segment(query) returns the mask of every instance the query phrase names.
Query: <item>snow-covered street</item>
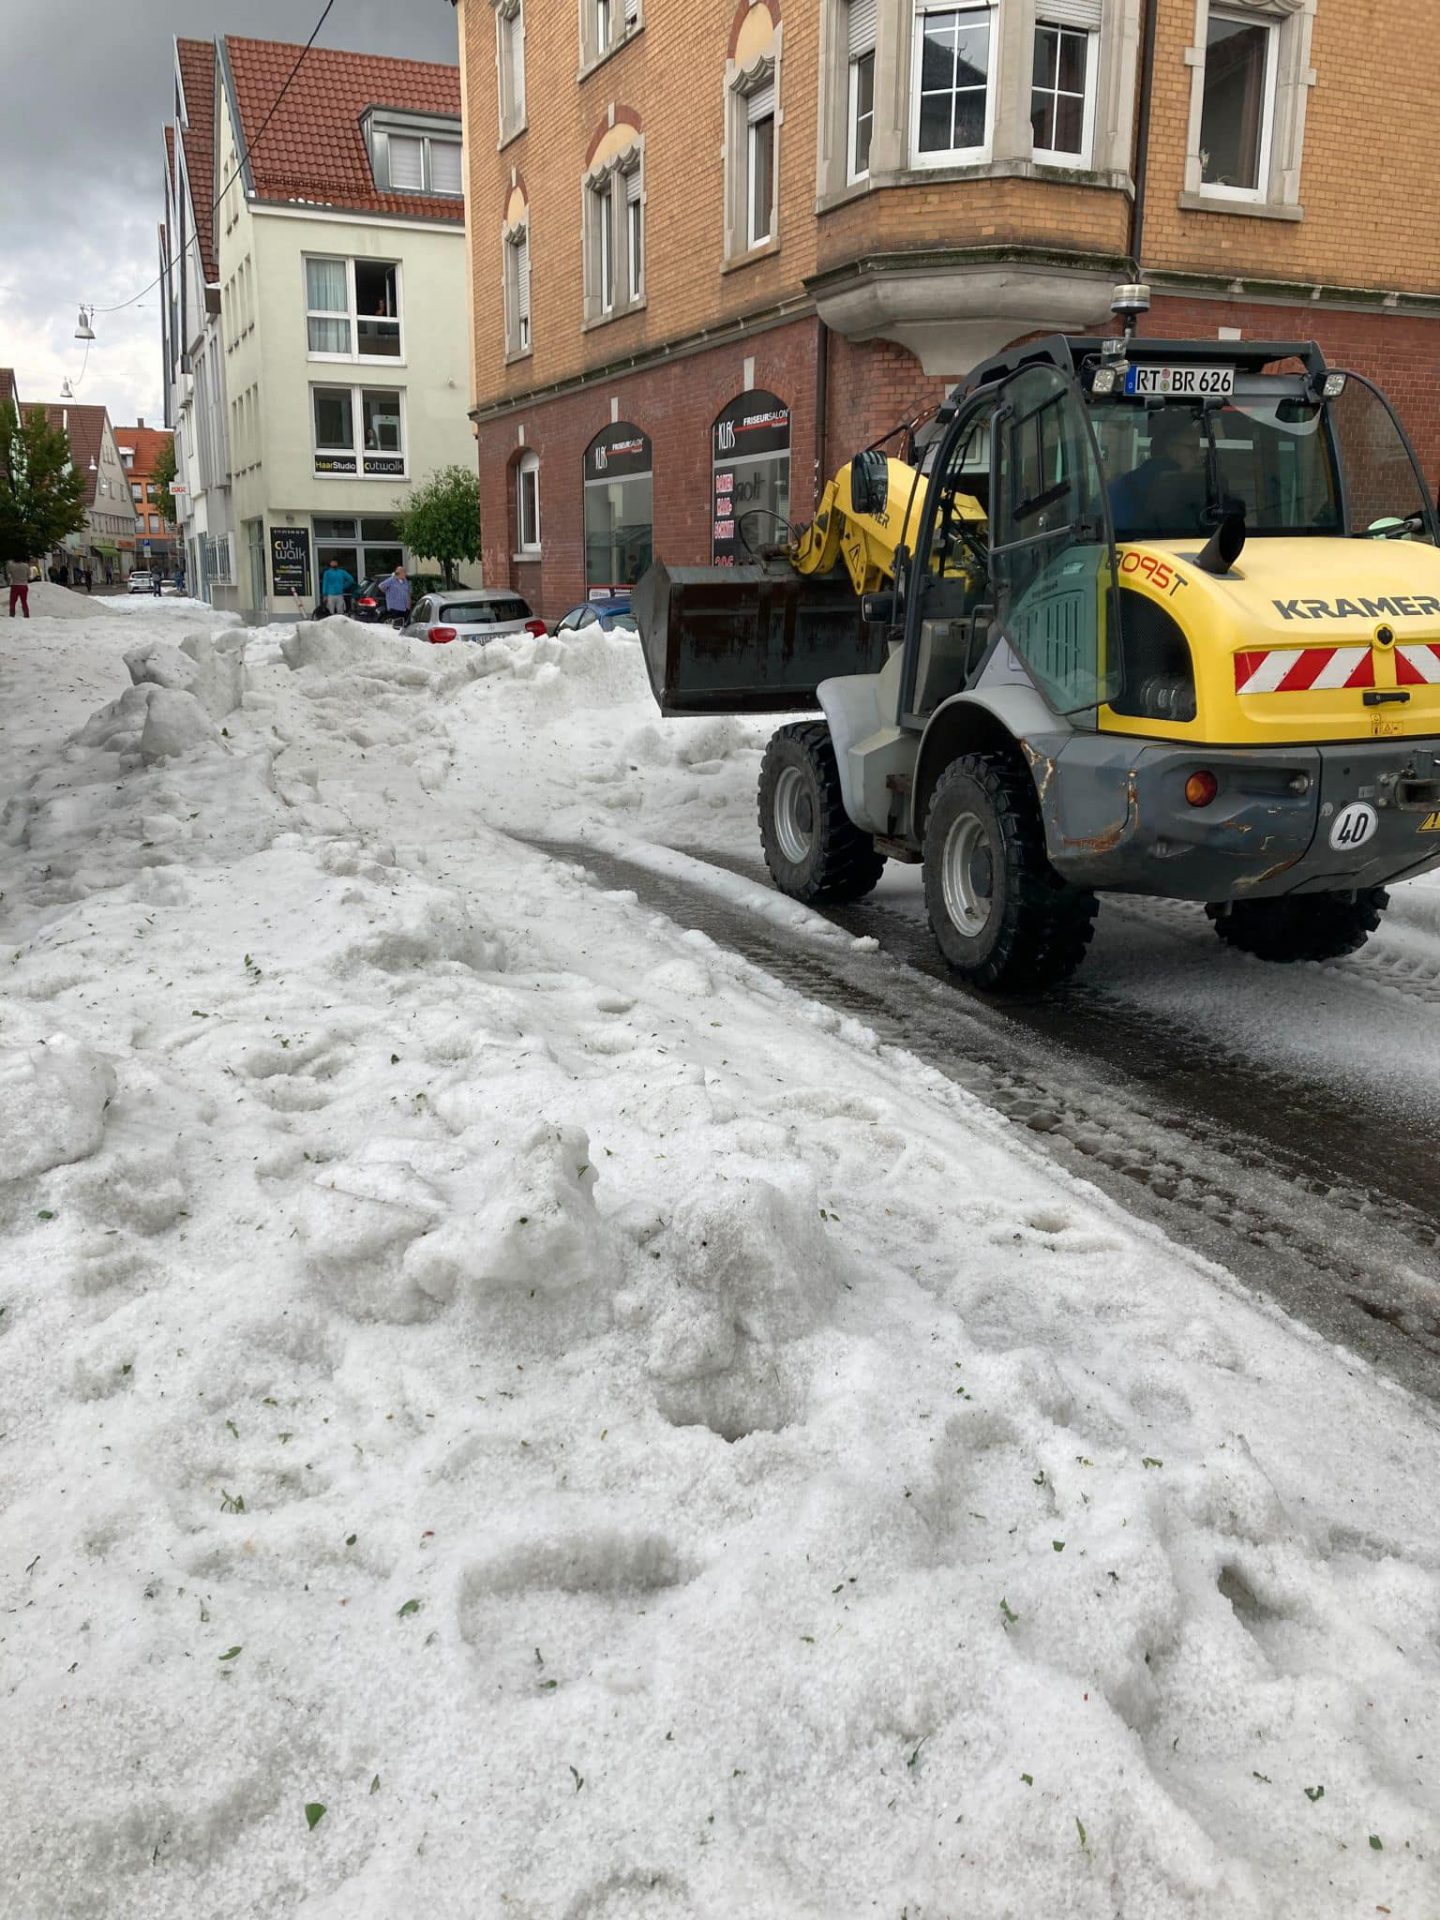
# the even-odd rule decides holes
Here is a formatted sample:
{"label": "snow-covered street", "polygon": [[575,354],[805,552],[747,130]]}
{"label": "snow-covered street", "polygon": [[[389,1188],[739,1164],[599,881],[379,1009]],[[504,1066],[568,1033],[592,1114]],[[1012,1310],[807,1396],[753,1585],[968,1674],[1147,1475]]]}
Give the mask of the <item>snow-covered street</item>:
{"label": "snow-covered street", "polygon": [[[1434,1409],[1076,1177],[1046,1146],[922,1059],[535,841],[595,845],[661,871],[680,846],[751,858],[760,721],[661,723],[629,636],[433,648],[345,621],[241,631],[195,602],[90,605],[45,586],[0,636],[0,1194],[8,1252],[0,1278],[0,1863],[7,1920],[305,1915],[305,1920],[732,1920],[1432,1916],[1440,1903],[1440,1566],[1432,1515],[1440,1452]],[[1390,978],[1440,981],[1440,889],[1412,888],[1349,984],[1306,970],[1178,962],[1172,997],[1105,935],[1091,964],[1155,1019],[1212,1020],[1264,1067],[1433,1104],[1437,1040]],[[715,867],[714,893],[838,957],[874,943]],[[1374,1006],[1370,1028],[1284,1014],[1302,991]],[[884,910],[913,913],[913,876],[883,882]]]}

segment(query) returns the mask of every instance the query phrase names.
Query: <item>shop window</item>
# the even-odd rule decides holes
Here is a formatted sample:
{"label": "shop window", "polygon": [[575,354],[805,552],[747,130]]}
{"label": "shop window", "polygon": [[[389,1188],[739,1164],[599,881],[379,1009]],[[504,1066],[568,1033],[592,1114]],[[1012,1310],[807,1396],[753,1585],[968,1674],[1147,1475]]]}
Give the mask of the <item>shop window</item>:
{"label": "shop window", "polygon": [[386,478],[405,477],[406,470],[402,395],[395,389],[312,387],[313,465],[316,475]]}
{"label": "shop window", "polygon": [[915,15],[912,78],[912,148],[914,165],[927,166],[980,163],[988,158],[993,118],[992,62],[993,58],[993,8],[989,5],[960,8],[938,7],[921,0]]}
{"label": "shop window", "polygon": [[754,389],[737,397],[719,415],[712,431],[712,561],[717,566],[741,564],[787,536],[790,488],[790,414],[787,404],[772,393]]}
{"label": "shop window", "polygon": [[538,454],[527,450],[516,464],[516,514],[517,548],[519,555],[530,558],[541,552],[541,532],[539,478],[540,464]]}
{"label": "shop window", "polygon": [[652,483],[652,449],[649,437],[629,421],[610,425],[594,438],[584,457],[584,518],[587,598],[600,599],[628,591],[650,565],[652,549],[653,488]]}

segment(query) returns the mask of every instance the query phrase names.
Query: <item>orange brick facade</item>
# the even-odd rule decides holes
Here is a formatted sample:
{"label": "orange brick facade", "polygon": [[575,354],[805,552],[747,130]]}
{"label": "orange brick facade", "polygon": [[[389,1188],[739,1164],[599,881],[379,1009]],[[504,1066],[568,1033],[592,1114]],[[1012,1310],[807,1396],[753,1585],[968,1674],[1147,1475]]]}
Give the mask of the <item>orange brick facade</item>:
{"label": "orange brick facade", "polygon": [[[875,258],[894,277],[942,253],[961,286],[972,258],[1090,274],[1097,285],[1124,275],[1131,242],[1137,157],[1126,144],[1126,170],[1077,177],[913,172],[874,179],[869,188],[829,193],[823,154],[827,109],[825,24],[833,0],[757,0],[779,31],[776,242],[740,259],[726,257],[727,58],[754,0],[645,0],[643,26],[606,58],[583,68],[575,0],[524,0],[525,127],[500,144],[494,0],[458,0],[466,123],[474,344],[473,381],[486,579],[516,584],[551,619],[586,594],[582,465],[587,445],[613,419],[636,423],[653,442],[653,550],[677,565],[709,562],[713,502],[711,432],[718,412],[749,387],[774,392],[791,410],[790,516],[806,517],[822,479],[856,449],[936,404],[964,365],[929,372],[899,339],[850,337],[820,320],[824,282]],[[1157,0],[1143,227],[1138,266],[1156,289],[1146,333],[1316,338],[1332,361],[1371,375],[1395,398],[1432,482],[1440,471],[1440,218],[1409,191],[1424,102],[1440,95],[1440,53],[1423,29],[1433,0],[1399,0],[1383,14],[1368,0],[1315,0],[1297,208],[1263,212],[1184,205],[1187,144],[1193,147],[1192,80],[1197,0]],[[644,135],[644,303],[599,324],[586,320],[582,196],[586,163],[617,119]],[[508,351],[501,230],[523,204],[530,260],[530,351]],[[541,554],[518,558],[515,467],[525,451],[539,456]],[[1138,45],[1147,0],[1106,0],[1108,22],[1129,4]]]}

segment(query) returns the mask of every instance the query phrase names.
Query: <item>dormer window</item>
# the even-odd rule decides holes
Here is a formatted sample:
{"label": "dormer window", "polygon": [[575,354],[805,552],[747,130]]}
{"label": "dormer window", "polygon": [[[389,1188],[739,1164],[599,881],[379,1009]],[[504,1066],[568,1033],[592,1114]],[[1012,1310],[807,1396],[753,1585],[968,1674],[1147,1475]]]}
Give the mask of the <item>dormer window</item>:
{"label": "dormer window", "polygon": [[440,115],[418,115],[374,108],[367,110],[362,122],[376,186],[381,192],[463,198],[462,149],[459,122]]}

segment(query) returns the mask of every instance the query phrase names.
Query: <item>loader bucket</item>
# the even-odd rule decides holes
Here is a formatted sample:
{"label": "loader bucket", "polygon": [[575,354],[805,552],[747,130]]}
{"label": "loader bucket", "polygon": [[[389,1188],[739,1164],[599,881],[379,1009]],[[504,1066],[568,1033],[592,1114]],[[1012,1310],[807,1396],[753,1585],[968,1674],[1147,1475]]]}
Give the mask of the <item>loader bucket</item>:
{"label": "loader bucket", "polygon": [[843,568],[823,577],[802,577],[782,562],[744,567],[673,568],[657,562],[633,588],[631,604],[640,632],[651,685],[663,716],[672,717],[816,709],[817,684],[836,675],[878,672],[886,656],[886,630],[861,621],[859,601]]}

